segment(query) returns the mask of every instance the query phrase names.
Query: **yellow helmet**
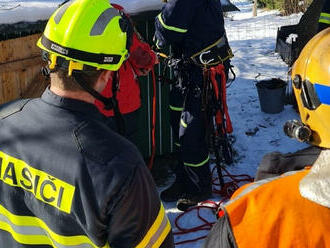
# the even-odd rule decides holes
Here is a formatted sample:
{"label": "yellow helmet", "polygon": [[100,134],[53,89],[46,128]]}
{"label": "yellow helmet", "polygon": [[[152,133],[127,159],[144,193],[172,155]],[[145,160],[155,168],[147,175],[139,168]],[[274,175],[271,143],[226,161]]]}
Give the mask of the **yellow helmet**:
{"label": "yellow helmet", "polygon": [[297,102],[302,122],[312,130],[312,136],[309,143],[322,147],[330,148],[330,28],[327,28],[312,38],[303,49],[299,57],[295,63],[292,70],[292,79],[294,92]]}
{"label": "yellow helmet", "polygon": [[54,69],[58,61],[58,57],[63,58],[68,62],[68,70],[70,76],[73,70],[84,70],[84,65],[90,66],[102,69],[117,71],[128,55],[127,45],[127,27],[128,23],[122,18],[120,12],[111,6],[109,0],[73,0],[64,4],[53,13],[48,22],[42,36],[37,43],[38,46],[49,53],[51,62],[50,69]]}

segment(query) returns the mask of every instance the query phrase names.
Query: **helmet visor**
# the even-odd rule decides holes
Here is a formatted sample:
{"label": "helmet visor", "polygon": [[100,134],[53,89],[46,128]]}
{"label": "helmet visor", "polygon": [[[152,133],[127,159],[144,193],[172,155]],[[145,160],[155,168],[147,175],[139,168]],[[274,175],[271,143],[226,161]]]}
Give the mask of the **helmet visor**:
{"label": "helmet visor", "polygon": [[309,109],[310,110],[314,110],[318,108],[321,104],[321,102],[318,96],[318,94],[314,85],[307,80],[305,80],[302,82],[301,89],[301,94],[300,94],[302,102],[305,108]]}

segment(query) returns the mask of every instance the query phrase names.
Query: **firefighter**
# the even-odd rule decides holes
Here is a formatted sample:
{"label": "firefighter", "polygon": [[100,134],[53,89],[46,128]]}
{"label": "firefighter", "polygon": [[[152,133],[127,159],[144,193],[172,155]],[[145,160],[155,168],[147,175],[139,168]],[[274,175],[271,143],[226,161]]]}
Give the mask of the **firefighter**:
{"label": "firefighter", "polygon": [[319,33],[308,42],[293,67],[292,74],[294,92],[298,104],[302,125],[311,132],[308,142],[316,146],[323,148],[312,167],[308,167],[299,171],[292,171],[280,176],[246,185],[237,190],[230,201],[222,206],[218,215],[220,218],[209,234],[204,247],[235,247],[239,248],[250,247],[290,247],[294,248],[309,247],[326,248],[330,243],[330,231],[327,221],[330,217],[330,183],[329,179],[330,169],[330,86],[330,28]]}
{"label": "firefighter", "polygon": [[167,45],[171,45],[174,58],[181,59],[175,68],[175,73],[178,78],[177,83],[173,85],[170,94],[170,120],[174,136],[174,145],[177,149],[178,163],[175,170],[176,178],[172,185],[161,193],[161,199],[166,202],[177,201],[177,209],[184,210],[212,196],[211,175],[209,165],[209,152],[205,137],[205,120],[201,110],[203,87],[203,68],[224,64],[227,72],[229,67],[229,59],[233,56],[225,34],[224,21],[220,1],[198,0],[171,0],[165,4],[161,12],[155,19],[155,42],[158,48],[162,49]]}
{"label": "firefighter", "polygon": [[[133,27],[133,29],[129,51],[130,57],[123,63],[118,72],[118,85],[113,88],[112,79],[108,82],[106,88],[102,91],[102,95],[106,97],[113,97],[113,90],[116,90],[115,94],[118,102],[118,107],[123,119],[123,123],[117,122],[112,109],[108,110],[104,109],[104,105],[101,101],[96,100],[95,104],[98,108],[107,118],[106,122],[112,129],[122,133],[128,139],[138,146],[139,141],[138,136],[138,125],[135,124],[139,120],[141,103],[140,90],[138,79],[139,76],[147,75],[148,73],[158,61],[155,53],[151,49],[148,43],[144,42],[139,33]],[[121,13],[128,21],[132,23],[128,14],[124,13],[124,10],[122,6],[116,4],[112,4],[113,7],[121,11]],[[122,127],[117,125],[125,125]]]}
{"label": "firefighter", "polygon": [[324,0],[322,11],[321,10],[319,21],[318,32],[322,31],[322,30],[327,28],[330,27],[330,0]]}
{"label": "firefighter", "polygon": [[44,32],[37,44],[44,52],[44,57],[49,59],[48,73],[52,82],[40,98],[12,102],[1,106],[0,117],[0,233],[1,247],[59,247],[64,248],[95,247],[174,247],[170,224],[160,200],[152,178],[136,148],[124,138],[115,133],[104,124],[103,116],[94,105],[95,98],[101,100],[109,108],[113,102],[100,94],[111,76],[111,70],[118,70],[128,54],[126,45],[127,33],[127,24],[118,11],[111,6],[108,0],[78,0],[67,2],[54,12],[47,24]]}

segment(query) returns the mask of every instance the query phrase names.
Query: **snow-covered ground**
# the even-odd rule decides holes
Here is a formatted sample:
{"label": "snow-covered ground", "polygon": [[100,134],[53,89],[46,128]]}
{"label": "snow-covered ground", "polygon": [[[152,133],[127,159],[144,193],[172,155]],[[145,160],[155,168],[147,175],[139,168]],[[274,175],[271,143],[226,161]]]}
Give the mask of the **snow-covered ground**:
{"label": "snow-covered ground", "polygon": [[[254,176],[259,162],[264,154],[272,151],[289,152],[297,150],[307,146],[289,138],[283,132],[283,124],[288,120],[300,118],[291,106],[286,106],[283,112],[276,114],[268,114],[261,112],[256,86],[255,87],[256,80],[269,79],[274,77],[283,79],[284,81],[288,80],[287,72],[289,68],[274,51],[275,49],[277,28],[284,25],[297,24],[302,14],[297,14],[289,16],[280,16],[278,11],[268,11],[258,9],[257,16],[252,18],[252,3],[247,0],[233,0],[232,2],[242,11],[236,12],[228,13],[225,22],[228,38],[235,56],[232,60],[237,77],[235,82],[228,88],[227,99],[229,110],[233,125],[235,138],[234,149],[238,154],[233,165],[227,168],[234,174],[247,174]],[[198,218],[196,210],[185,215],[180,221],[180,226],[184,228],[190,228],[203,224]],[[174,232],[178,231],[174,223],[175,219],[181,212],[177,210],[174,203],[165,203],[165,207],[173,227]],[[175,235],[175,242],[180,242],[184,240],[194,239],[207,234],[208,231],[202,231],[181,235]],[[211,210],[203,209],[200,214],[208,220],[213,222],[216,220]],[[195,242],[179,245],[176,247],[187,248],[202,247],[203,240]],[[214,195],[213,201],[219,201],[221,197]]]}

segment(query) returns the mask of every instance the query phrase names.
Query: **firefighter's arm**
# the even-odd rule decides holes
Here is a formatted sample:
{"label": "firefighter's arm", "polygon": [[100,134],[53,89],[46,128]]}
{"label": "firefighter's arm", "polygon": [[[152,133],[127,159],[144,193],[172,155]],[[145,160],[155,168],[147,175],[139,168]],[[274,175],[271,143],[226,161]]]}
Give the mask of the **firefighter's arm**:
{"label": "firefighter's arm", "polygon": [[110,219],[109,228],[110,226],[108,239],[111,248],[128,247],[155,247],[170,248],[174,247],[172,233],[170,223],[166,215],[165,210],[160,201],[156,187],[149,172],[144,164],[137,165],[132,178],[126,182],[127,186],[121,198],[114,208],[109,210]]}
{"label": "firefighter's arm", "polygon": [[203,1],[197,0],[172,0],[166,4],[163,8],[161,13],[156,17],[155,22],[155,26],[156,30],[154,39],[157,47],[160,48],[164,47],[166,45],[174,45],[179,46],[188,31],[191,27],[190,27],[195,14],[195,13],[201,5]]}
{"label": "firefighter's arm", "polygon": [[217,222],[213,227],[209,233],[204,244],[203,248],[237,248],[236,242],[232,232],[229,220],[227,214],[225,214],[220,218],[219,218]]}

